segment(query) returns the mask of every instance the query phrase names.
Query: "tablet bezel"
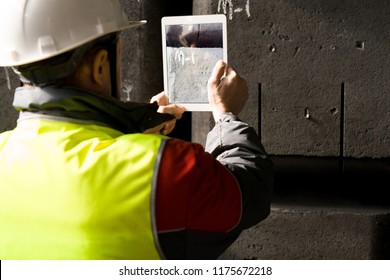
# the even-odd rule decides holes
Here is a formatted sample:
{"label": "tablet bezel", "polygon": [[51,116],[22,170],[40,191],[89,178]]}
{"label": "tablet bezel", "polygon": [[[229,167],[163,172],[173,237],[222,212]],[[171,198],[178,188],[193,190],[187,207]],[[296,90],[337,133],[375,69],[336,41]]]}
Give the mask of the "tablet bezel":
{"label": "tablet bezel", "polygon": [[[167,53],[167,48],[166,27],[172,25],[179,25],[202,24],[212,24],[217,23],[222,24],[222,51],[223,59],[227,64],[227,22],[225,14],[213,14],[211,15],[202,15],[180,16],[175,16],[163,17],[161,20],[162,42],[163,65],[164,90],[167,95],[169,103],[169,84]],[[185,102],[180,102],[176,104],[185,107],[189,111],[211,111],[211,107],[209,102],[193,102],[189,103]],[[211,65],[211,69],[213,69],[215,65]]]}

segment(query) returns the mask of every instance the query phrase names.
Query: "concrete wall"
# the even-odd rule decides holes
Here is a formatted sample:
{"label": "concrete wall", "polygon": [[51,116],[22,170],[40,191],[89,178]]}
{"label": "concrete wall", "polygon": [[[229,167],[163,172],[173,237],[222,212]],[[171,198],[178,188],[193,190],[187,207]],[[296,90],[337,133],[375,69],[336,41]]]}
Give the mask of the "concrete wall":
{"label": "concrete wall", "polygon": [[0,68],[0,132],[6,131],[11,129],[15,127],[18,114],[17,113],[12,106],[13,97],[14,89],[20,84],[18,79],[11,68]]}
{"label": "concrete wall", "polygon": [[[387,194],[390,175],[390,133],[390,67],[390,39],[390,2],[383,0],[309,0],[194,0],[193,14],[225,13],[228,18],[228,61],[247,80],[250,92],[250,99],[240,116],[256,128],[266,149],[273,158],[276,171],[274,201],[270,217],[259,225],[244,232],[239,239],[222,257],[229,259],[374,259],[389,258],[389,227],[390,199]],[[204,144],[205,134],[211,126],[209,115],[198,113],[193,115],[193,140]]]}
{"label": "concrete wall", "polygon": [[[390,2],[383,0],[273,0],[192,0],[139,1],[121,0],[130,19],[148,19],[147,25],[123,32],[123,100],[145,101],[163,89],[160,18],[165,15],[224,13],[228,16],[228,50],[229,61],[241,75],[247,79],[251,97],[240,117],[247,121],[257,129],[266,148],[273,158],[277,172],[273,206],[270,217],[259,225],[244,232],[223,257],[227,259],[381,259],[390,257],[389,230],[390,198],[387,194],[390,169],[390,135],[389,131],[390,119],[390,78],[390,35]],[[16,125],[17,112],[11,107],[13,90],[20,84],[11,69],[0,68],[0,131],[11,129]],[[203,144],[208,130],[212,124],[210,113],[185,113],[175,130],[178,135]]]}
{"label": "concrete wall", "polygon": [[[122,62],[124,66],[122,73],[123,90],[122,99],[127,100],[148,102],[153,95],[163,91],[162,45],[161,30],[161,19],[163,16],[186,15],[192,14],[192,0],[173,0],[155,1],[149,0],[143,1],[121,0],[124,6],[126,12],[131,19],[146,19],[149,23],[135,29],[127,30],[122,32],[123,46]],[[181,121],[177,123],[175,130],[171,134],[172,137],[177,137],[186,140],[191,140],[191,113],[185,113]]]}
{"label": "concrete wall", "polygon": [[344,0],[280,0],[276,1],[256,0],[210,0],[206,1],[195,0],[193,14],[224,13],[229,17],[228,32],[229,62],[247,79],[251,94],[250,101],[241,116],[259,130],[266,149],[273,155],[338,156],[361,158],[385,158],[390,156],[389,112],[390,100],[389,40],[390,30],[390,2],[385,0]]}
{"label": "concrete wall", "polygon": [[221,259],[247,259],[306,260],[310,259],[327,260],[349,260],[390,259],[390,253],[390,213],[385,210],[348,208],[344,206],[340,207],[312,207],[290,206],[282,205],[274,205],[270,217],[256,226],[245,231],[239,238],[223,255]]}

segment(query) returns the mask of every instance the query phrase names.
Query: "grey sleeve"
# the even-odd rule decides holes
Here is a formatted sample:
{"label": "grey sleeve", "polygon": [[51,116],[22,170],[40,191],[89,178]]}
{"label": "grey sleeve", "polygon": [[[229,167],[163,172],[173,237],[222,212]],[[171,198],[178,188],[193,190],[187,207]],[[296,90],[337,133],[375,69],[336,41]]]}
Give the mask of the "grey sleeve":
{"label": "grey sleeve", "polygon": [[242,218],[240,226],[243,229],[253,226],[268,216],[270,212],[270,206],[272,197],[273,179],[274,175],[273,164],[269,158],[255,130],[236,116],[230,113],[225,113],[209,133],[207,137],[205,150],[211,154],[227,168],[236,177],[241,189],[243,200],[243,205]]}

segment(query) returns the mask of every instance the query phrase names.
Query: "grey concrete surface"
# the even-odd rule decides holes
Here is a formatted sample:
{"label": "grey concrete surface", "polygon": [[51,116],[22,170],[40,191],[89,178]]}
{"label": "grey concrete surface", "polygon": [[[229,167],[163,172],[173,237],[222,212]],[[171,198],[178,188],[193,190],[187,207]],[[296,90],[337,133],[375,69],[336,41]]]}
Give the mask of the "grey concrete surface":
{"label": "grey concrete surface", "polygon": [[[390,234],[389,209],[387,194],[390,169],[388,160],[390,152],[390,109],[390,67],[390,2],[385,0],[314,0],[280,0],[276,1],[256,0],[193,0],[193,14],[224,13],[228,16],[228,60],[247,81],[251,96],[240,117],[255,127],[270,154],[287,157],[286,161],[275,159],[278,175],[274,203],[270,217],[255,227],[244,232],[223,257],[227,259],[373,259],[390,258],[389,238]],[[163,88],[160,20],[163,15],[190,14],[189,9],[180,9],[192,1],[136,1],[122,0],[127,13],[132,20],[148,19],[147,25],[123,32],[123,100],[146,101]],[[13,91],[20,83],[10,68],[0,68],[0,132],[11,129],[15,126],[18,114],[12,107]],[[206,134],[213,123],[210,113],[192,113],[192,140],[204,144]],[[337,182],[339,171],[368,175],[352,180]],[[380,201],[383,209],[377,210],[378,198],[386,198]]]}
{"label": "grey concrete surface", "polygon": [[274,206],[269,217],[258,225],[243,232],[236,242],[224,253],[221,259],[230,259],[297,260],[377,260],[390,258],[390,242],[389,238],[390,212],[386,209],[360,208],[358,212],[356,208],[300,207],[283,204]]}
{"label": "grey concrete surface", "polygon": [[15,127],[18,114],[16,110],[12,107],[13,95],[15,88],[20,85],[19,80],[16,75],[11,68],[0,68],[0,132],[13,129]]}
{"label": "grey concrete surface", "polygon": [[241,116],[259,131],[267,151],[274,155],[337,156],[360,158],[385,158],[390,156],[389,111],[390,102],[389,37],[390,23],[388,16],[390,12],[390,2],[385,0],[348,0],[344,1],[330,0],[282,0],[278,1],[254,0],[194,0],[193,14],[224,13],[228,16],[228,53],[229,61],[241,75],[247,79],[251,95],[246,107]]}

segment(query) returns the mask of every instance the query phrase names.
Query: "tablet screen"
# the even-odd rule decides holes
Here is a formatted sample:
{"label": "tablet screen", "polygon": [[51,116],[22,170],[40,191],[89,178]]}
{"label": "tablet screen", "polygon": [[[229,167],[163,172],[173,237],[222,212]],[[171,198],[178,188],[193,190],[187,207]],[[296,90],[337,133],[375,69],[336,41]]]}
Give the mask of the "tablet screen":
{"label": "tablet screen", "polygon": [[167,94],[170,103],[180,104],[186,107],[190,111],[210,111],[207,89],[207,82],[217,61],[222,60],[227,62],[226,29],[226,19],[225,15],[219,14],[217,15],[187,16],[173,17],[163,17],[162,22],[163,52],[164,76],[164,90]]}

